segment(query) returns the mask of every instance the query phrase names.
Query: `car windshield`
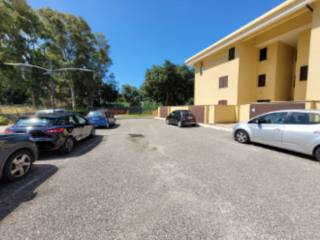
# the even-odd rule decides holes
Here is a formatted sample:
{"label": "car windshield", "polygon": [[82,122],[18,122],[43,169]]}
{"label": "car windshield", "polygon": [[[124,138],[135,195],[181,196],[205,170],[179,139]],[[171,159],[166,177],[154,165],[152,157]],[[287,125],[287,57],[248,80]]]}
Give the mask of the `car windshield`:
{"label": "car windshield", "polygon": [[182,111],[184,112],[181,112],[183,116],[187,116],[187,117],[191,116],[192,117],[193,116],[191,112],[187,111]]}
{"label": "car windshield", "polygon": [[31,126],[36,127],[42,127],[49,126],[53,125],[54,121],[52,119],[44,118],[27,118],[23,119],[19,119],[15,125],[15,126],[20,127],[27,127]]}
{"label": "car windshield", "polygon": [[91,112],[87,115],[90,117],[100,117],[104,115],[100,112],[98,111],[94,111],[96,112]]}

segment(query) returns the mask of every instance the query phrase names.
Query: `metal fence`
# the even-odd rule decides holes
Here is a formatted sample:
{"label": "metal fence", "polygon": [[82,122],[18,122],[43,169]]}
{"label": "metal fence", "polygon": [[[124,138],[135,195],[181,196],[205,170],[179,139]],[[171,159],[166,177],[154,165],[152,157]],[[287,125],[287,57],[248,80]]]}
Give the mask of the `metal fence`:
{"label": "metal fence", "polygon": [[169,111],[168,107],[160,107],[160,117],[162,118],[166,118],[168,114],[168,109]]}
{"label": "metal fence", "polygon": [[205,121],[205,106],[191,106],[190,105],[189,110],[192,112],[195,117],[197,122],[200,123],[204,123]]}
{"label": "metal fence", "polygon": [[250,107],[250,118],[269,112],[273,111],[295,109],[304,109],[306,108],[306,104],[304,103],[257,103],[255,104],[251,104]]}

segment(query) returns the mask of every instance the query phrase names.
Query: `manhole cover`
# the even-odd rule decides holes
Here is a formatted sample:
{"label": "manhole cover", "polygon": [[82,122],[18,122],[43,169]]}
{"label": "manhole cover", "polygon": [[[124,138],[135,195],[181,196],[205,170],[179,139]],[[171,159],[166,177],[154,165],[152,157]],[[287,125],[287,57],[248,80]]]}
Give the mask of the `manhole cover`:
{"label": "manhole cover", "polygon": [[135,134],[131,133],[127,135],[131,136],[129,137],[136,138],[141,138],[145,136],[141,134]]}

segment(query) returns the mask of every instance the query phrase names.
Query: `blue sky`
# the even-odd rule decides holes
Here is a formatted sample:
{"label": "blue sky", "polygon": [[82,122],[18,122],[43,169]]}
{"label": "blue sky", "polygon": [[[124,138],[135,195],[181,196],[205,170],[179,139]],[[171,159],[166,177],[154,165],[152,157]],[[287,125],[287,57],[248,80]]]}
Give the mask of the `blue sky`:
{"label": "blue sky", "polygon": [[111,46],[111,56],[114,61],[110,71],[114,73],[119,84],[130,84],[138,87],[143,83],[145,70],[155,64],[161,64],[167,59],[179,64],[183,64],[185,60],[204,48],[279,4],[284,0],[230,0],[226,1],[210,0],[27,0],[33,8],[49,7],[83,17],[95,32],[101,32],[105,34]]}

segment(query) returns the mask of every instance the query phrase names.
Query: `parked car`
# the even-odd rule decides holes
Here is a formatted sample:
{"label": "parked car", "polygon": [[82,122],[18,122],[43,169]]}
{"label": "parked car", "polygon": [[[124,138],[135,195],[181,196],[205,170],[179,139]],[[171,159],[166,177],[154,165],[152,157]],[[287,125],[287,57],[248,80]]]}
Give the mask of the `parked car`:
{"label": "parked car", "polygon": [[41,150],[45,150],[49,151],[54,150],[59,150],[63,153],[68,153],[72,151],[76,142],[91,136],[95,135],[95,130],[93,126],[89,124],[87,120],[79,114],[73,113],[56,113],[54,114],[50,114],[40,115],[33,117],[21,118],[12,126],[6,129],[5,133],[28,133],[32,136],[30,139],[36,143]]}
{"label": "parked car", "polygon": [[116,120],[112,112],[107,110],[97,110],[95,111],[90,111],[87,115],[86,117],[90,124],[94,125],[96,127],[104,127],[109,128],[110,126],[114,126],[116,122]]}
{"label": "parked car", "polygon": [[61,113],[65,113],[68,111],[65,109],[43,109],[45,110],[40,110],[36,112],[36,115],[47,114]]}
{"label": "parked car", "polygon": [[234,127],[233,132],[236,141],[243,143],[255,142],[293,151],[313,156],[320,161],[320,111],[300,110],[289,110],[285,111],[271,112],[254,118],[247,122],[238,124]]}
{"label": "parked car", "polygon": [[36,161],[38,157],[38,150],[36,144],[32,142],[27,134],[3,134],[5,135],[0,134],[0,179],[8,181],[12,181],[20,178],[26,175],[30,170],[34,161]]}
{"label": "parked car", "polygon": [[169,124],[173,124],[179,126],[177,127],[190,126],[194,126],[196,125],[196,121],[194,115],[188,110],[176,110],[169,114],[166,118],[166,123]]}

